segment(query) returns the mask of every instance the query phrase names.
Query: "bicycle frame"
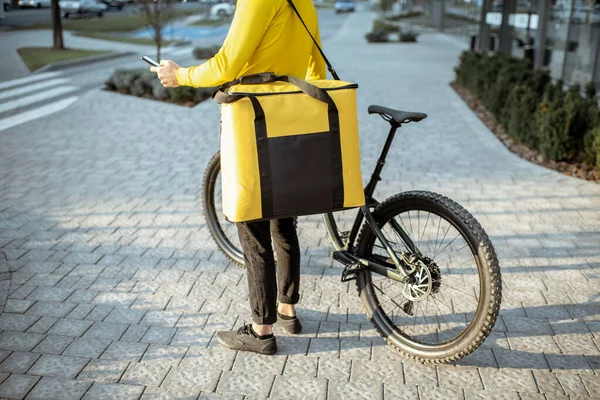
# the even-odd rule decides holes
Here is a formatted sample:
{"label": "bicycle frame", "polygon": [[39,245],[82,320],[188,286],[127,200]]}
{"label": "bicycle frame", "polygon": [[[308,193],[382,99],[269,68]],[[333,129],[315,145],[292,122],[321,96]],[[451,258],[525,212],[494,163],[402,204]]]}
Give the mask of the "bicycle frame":
{"label": "bicycle frame", "polygon": [[[405,282],[414,269],[407,269],[406,263],[400,260],[376,222],[370,210],[380,204],[373,196],[378,182],[381,180],[381,174],[389,151],[397,130],[402,125],[393,121],[389,121],[392,126],[374,171],[368,183],[365,187],[365,205],[361,207],[355,218],[352,228],[348,235],[340,235],[333,214],[324,214],[324,221],[333,243],[336,252],[347,253],[342,257],[347,264],[358,262],[371,271],[397,281]],[[393,269],[372,260],[363,259],[349,254],[353,249],[355,242],[358,237],[363,222],[369,225],[385,249],[396,268]],[[395,220],[391,220],[392,226],[410,250],[415,254],[420,256],[421,254],[410,237]]]}

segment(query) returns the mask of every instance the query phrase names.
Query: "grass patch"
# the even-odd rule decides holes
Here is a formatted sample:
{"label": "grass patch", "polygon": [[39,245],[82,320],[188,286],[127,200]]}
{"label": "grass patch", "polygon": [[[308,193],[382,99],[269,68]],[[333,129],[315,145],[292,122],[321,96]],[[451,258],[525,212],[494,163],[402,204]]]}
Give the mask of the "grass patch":
{"label": "grass patch", "polygon": [[57,62],[83,58],[112,52],[110,51],[97,51],[73,49],[54,50],[54,49],[42,47],[24,47],[17,50],[19,54],[31,72],[34,71],[46,65]]}
{"label": "grass patch", "polygon": [[[63,29],[80,32],[121,32],[134,31],[148,26],[145,16],[136,12],[130,14],[114,16],[105,16],[101,18],[63,19],[62,21]],[[174,10],[171,20],[196,14],[202,10],[192,9],[186,10]],[[18,28],[19,29],[52,29],[52,23],[44,23],[31,25]]]}
{"label": "grass patch", "polygon": [[189,25],[190,26],[216,26],[223,25],[231,21],[227,20],[225,21],[220,19],[216,20],[206,19],[202,19],[204,20],[199,20]]}
{"label": "grass patch", "polygon": [[[74,35],[82,37],[97,39],[113,41],[129,43],[141,45],[156,45],[155,41],[151,38],[137,38],[119,35],[103,32],[79,32]],[[162,46],[166,46],[170,45],[174,41],[164,40],[162,42]]]}

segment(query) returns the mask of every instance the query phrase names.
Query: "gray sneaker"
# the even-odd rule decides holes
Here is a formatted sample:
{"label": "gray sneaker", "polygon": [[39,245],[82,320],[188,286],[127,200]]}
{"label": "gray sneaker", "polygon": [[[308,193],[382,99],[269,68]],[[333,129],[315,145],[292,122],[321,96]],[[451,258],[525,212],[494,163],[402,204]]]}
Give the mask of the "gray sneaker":
{"label": "gray sneaker", "polygon": [[248,324],[243,326],[236,331],[222,331],[217,333],[217,337],[220,344],[228,349],[253,352],[265,355],[274,355],[277,351],[277,346],[275,336],[271,335],[267,338],[263,339],[259,339],[253,331],[251,325]]}
{"label": "gray sneaker", "polygon": [[290,317],[284,316],[278,312],[278,317],[277,324],[283,328],[288,332],[292,334],[299,334],[302,330],[302,326],[299,320],[296,316]]}

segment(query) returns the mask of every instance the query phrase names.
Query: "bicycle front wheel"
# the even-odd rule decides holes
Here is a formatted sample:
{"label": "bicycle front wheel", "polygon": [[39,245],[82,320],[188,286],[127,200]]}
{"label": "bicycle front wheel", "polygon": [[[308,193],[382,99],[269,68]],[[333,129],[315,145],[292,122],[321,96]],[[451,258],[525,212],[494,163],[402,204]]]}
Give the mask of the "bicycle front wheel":
{"label": "bicycle front wheel", "polygon": [[219,248],[228,258],[239,266],[244,267],[244,258],[235,224],[228,222],[225,218],[222,212],[221,187],[220,178],[220,152],[217,152],[209,162],[204,175],[202,192],[203,206],[203,211],[207,225],[215,242]]}
{"label": "bicycle front wheel", "polygon": [[[480,346],[492,330],[499,312],[501,301],[501,275],[495,251],[488,237],[481,226],[470,213],[454,201],[435,193],[420,191],[414,191],[396,195],[385,201],[374,210],[373,216],[395,253],[411,260],[412,273],[409,282],[401,283],[363,269],[357,277],[357,287],[361,302],[369,318],[381,336],[393,347],[405,355],[420,362],[434,364],[456,361],[468,355]],[[369,225],[365,225],[359,239],[357,256],[373,260],[393,268],[394,264]],[[400,229],[407,233],[421,254],[412,252],[399,233]]]}

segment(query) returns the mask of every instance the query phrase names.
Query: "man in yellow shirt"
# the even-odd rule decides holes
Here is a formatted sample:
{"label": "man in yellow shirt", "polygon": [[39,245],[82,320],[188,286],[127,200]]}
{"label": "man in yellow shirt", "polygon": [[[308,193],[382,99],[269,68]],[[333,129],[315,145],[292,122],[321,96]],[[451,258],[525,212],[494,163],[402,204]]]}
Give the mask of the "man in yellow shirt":
{"label": "man in yellow shirt", "polygon": [[[318,48],[306,30],[310,31],[316,42],[320,44],[317,13],[312,0],[294,0],[294,4],[305,23],[306,28],[294,12],[289,0],[238,0],[235,14],[228,34],[220,51],[212,58],[201,65],[184,68],[169,60],[160,61],[161,67],[151,67],[165,87],[189,86],[198,87],[215,87],[247,75],[271,71],[277,75],[289,75],[308,80],[326,78],[325,62]],[[217,332],[219,342],[227,348],[273,355],[277,350],[276,340],[272,332],[272,325],[277,322],[290,333],[300,333],[301,325],[295,314],[294,306],[299,300],[300,268],[300,249],[294,219],[288,218],[269,221],[237,224],[239,237],[244,252],[253,322],[233,332]],[[271,239],[274,243],[278,258],[277,277],[275,271],[275,265]]]}

